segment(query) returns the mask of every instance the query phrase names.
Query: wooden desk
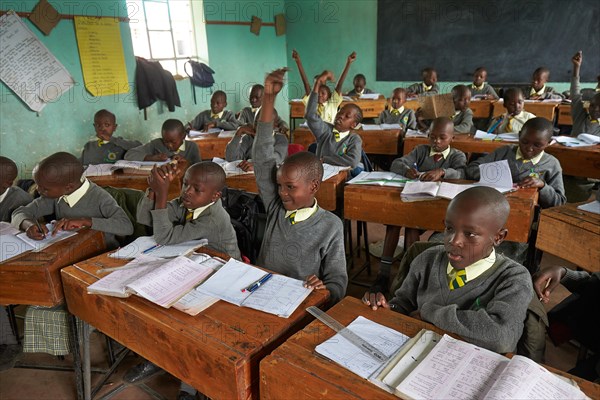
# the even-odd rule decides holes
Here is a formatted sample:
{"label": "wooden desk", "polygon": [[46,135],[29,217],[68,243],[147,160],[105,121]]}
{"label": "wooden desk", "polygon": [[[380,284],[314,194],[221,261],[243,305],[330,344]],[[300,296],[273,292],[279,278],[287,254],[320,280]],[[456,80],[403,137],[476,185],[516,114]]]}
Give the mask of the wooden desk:
{"label": "wooden desk", "polygon": [[[399,154],[399,148],[402,141],[401,131],[397,129],[395,130],[387,130],[367,131],[361,129],[353,131],[361,136],[363,142],[362,145],[364,151],[368,154],[376,154],[393,155],[395,156]],[[292,142],[298,144],[302,145],[307,149],[309,145],[316,142],[316,139],[312,132],[307,128],[298,128],[293,131]]]}
{"label": "wooden desk", "polygon": [[314,291],[289,318],[283,318],[220,301],[194,317],[174,309],[165,309],[137,296],[124,299],[107,296],[86,294],[87,287],[99,279],[97,273],[98,268],[125,265],[126,260],[109,259],[107,253],[63,269],[62,276],[66,300],[70,312],[178,378],[190,384],[212,399],[245,399],[258,398],[259,361],[312,319],[305,310],[309,305],[323,306],[329,297],[328,291]]}
{"label": "wooden desk", "polygon": [[[556,115],[556,111],[560,102],[543,102],[524,102],[524,110],[534,114],[537,117],[542,117],[547,119],[553,123]],[[503,102],[499,101],[493,103],[493,110],[492,117],[496,117],[506,112]]]}
{"label": "wooden desk", "polygon": [[[288,340],[271,354],[263,359],[260,364],[260,388],[261,398],[267,400],[292,399],[397,399],[399,398],[385,391],[341,366],[317,354],[314,349],[318,345],[333,336],[335,332],[327,327],[319,321],[315,320]],[[389,327],[412,337],[422,329],[428,329],[441,333],[445,333],[425,322],[411,318],[389,310],[380,309],[375,312],[361,303],[358,299],[347,297],[328,311],[328,314],[346,326],[358,316],[362,316],[380,324]],[[575,380],[582,391],[592,398],[600,398],[600,386],[546,366],[551,371]]]}
{"label": "wooden desk", "polygon": [[[328,211],[335,211],[342,202],[344,185],[347,179],[348,171],[343,171],[338,174],[321,183],[321,187],[315,196],[318,202],[319,206]],[[226,178],[226,184],[228,187],[242,190],[252,193],[258,193],[258,190],[254,174],[231,176]]]}
{"label": "wooden desk", "polygon": [[[548,147],[544,150],[558,159],[565,175],[600,179],[600,145],[573,148],[556,143]],[[493,151],[499,147],[517,143],[511,142],[478,140],[469,135],[455,135],[452,146],[466,153],[488,153]],[[428,144],[428,138],[404,138],[404,154],[408,154],[416,145]]]}
{"label": "wooden desk", "polygon": [[[429,201],[403,202],[400,196],[402,188],[356,185],[346,185],[344,191],[344,217],[347,219],[438,231],[443,231],[445,214],[449,201],[445,199],[437,199]],[[507,222],[508,234],[507,240],[519,242],[527,242],[536,204],[538,199],[537,189],[533,188],[516,190],[505,195],[511,206],[510,214]]]}
{"label": "wooden desk", "polygon": [[600,219],[600,215],[576,209],[579,204],[568,204],[543,210],[541,213],[536,244],[537,248],[573,263],[589,272],[600,272]]}
{"label": "wooden desk", "polygon": [[[106,176],[92,176],[88,177],[89,180],[97,184],[98,186],[105,187],[109,186],[119,188],[127,188],[145,191],[148,187],[147,179],[149,174],[126,174],[121,170],[117,170],[112,175]],[[177,179],[172,181],[169,187],[168,200],[171,200],[178,197],[181,191],[181,179]]]}
{"label": "wooden desk", "polygon": [[[363,118],[377,118],[385,108],[387,100],[383,95],[380,95],[379,99],[375,100],[361,99],[350,101],[344,101],[340,104],[340,108],[347,104],[357,104],[361,109],[363,114]],[[290,118],[304,118],[305,112],[305,105],[300,101],[290,101]]]}
{"label": "wooden desk", "polygon": [[[497,100],[472,100],[469,107],[473,112],[473,118],[489,118],[492,112],[493,105]],[[412,100],[408,100],[404,105],[404,107],[411,109],[415,111],[420,107],[418,100],[414,99]]]}
{"label": "wooden desk", "polygon": [[50,307],[62,303],[64,298],[62,282],[60,278],[60,269],[76,262],[92,257],[105,251],[106,247],[103,234],[98,231],[86,229],[81,231],[76,235],[59,242],[39,252],[26,252],[0,263],[0,305],[7,305],[16,304],[45,306]]}
{"label": "wooden desk", "polygon": [[563,125],[572,126],[573,122],[571,112],[571,105],[569,104],[560,104],[558,107],[558,117],[557,124],[559,125]]}
{"label": "wooden desk", "polygon": [[226,147],[232,138],[232,136],[228,136],[224,137],[217,133],[212,134],[208,134],[197,137],[191,138],[187,137],[187,139],[195,143],[198,147],[202,160],[211,160],[215,157],[224,159],[225,155]]}

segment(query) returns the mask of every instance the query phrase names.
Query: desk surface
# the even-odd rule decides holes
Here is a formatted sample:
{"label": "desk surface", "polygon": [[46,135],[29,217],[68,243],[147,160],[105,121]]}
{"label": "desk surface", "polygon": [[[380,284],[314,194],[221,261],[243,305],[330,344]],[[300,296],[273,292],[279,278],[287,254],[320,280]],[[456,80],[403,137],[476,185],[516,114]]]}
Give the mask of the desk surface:
{"label": "desk surface", "polygon": [[[400,196],[402,188],[359,185],[346,185],[344,191],[344,217],[347,219],[438,231],[443,231],[445,214],[449,201],[445,199],[436,199],[429,201],[403,202]],[[537,188],[528,188],[505,194],[511,208],[509,218],[507,222],[508,235],[507,240],[521,242],[527,242],[531,224],[534,214],[534,209],[538,199]]]}
{"label": "desk surface", "polygon": [[213,134],[208,134],[197,137],[191,138],[187,137],[186,139],[191,141],[195,143],[198,147],[202,160],[211,160],[215,157],[224,159],[227,144],[232,140],[232,136],[222,137],[218,132]]}
{"label": "desk surface", "polygon": [[579,204],[565,204],[565,205],[542,210],[540,217],[536,247],[541,250],[549,253],[571,262],[590,272],[600,272],[600,227],[600,215],[576,209]]}
{"label": "desk surface", "polygon": [[[524,104],[524,110],[534,114],[537,117],[542,117],[547,119],[553,123],[560,101],[554,102],[546,102],[538,101],[532,102],[526,101]],[[503,102],[499,101],[493,103],[493,107],[492,116],[496,117],[506,112]]]}
{"label": "desk surface", "polygon": [[[600,145],[573,148],[556,143],[547,147],[545,151],[557,158],[559,161],[563,170],[563,174],[567,175],[600,179]],[[451,145],[452,146],[466,153],[488,153],[493,151],[499,147],[515,144],[514,142],[494,141],[487,141],[475,139],[469,135],[460,135],[456,134]],[[418,145],[429,143],[427,138],[410,137],[404,139],[404,154],[407,154]]]}
{"label": "desk surface", "polygon": [[104,236],[101,232],[87,229],[81,231],[76,235],[56,243],[40,252],[26,252],[0,263],[0,305],[16,304],[50,306],[54,306],[62,303],[64,298],[62,282],[60,278],[60,269],[76,262],[92,257],[105,251],[106,247],[104,240]]}
{"label": "desk surface", "polygon": [[[399,398],[386,392],[335,363],[317,354],[314,350],[316,346],[333,336],[334,332],[319,321],[315,321],[293,336],[260,363],[260,382],[261,398],[268,400],[290,399],[294,398],[311,399],[397,399]],[[346,326],[359,315],[403,333],[410,337],[414,336],[422,329],[429,329],[440,333],[444,332],[423,321],[417,320],[392,311],[382,309],[374,311],[364,305],[357,299],[347,297],[328,311],[328,314]],[[600,398],[600,386],[546,366],[551,371],[575,380],[583,391],[592,398]]]}
{"label": "desk surface", "polygon": [[[89,180],[97,184],[98,186],[105,187],[109,186],[119,188],[127,188],[145,191],[148,187],[147,179],[149,174],[125,174],[120,169],[111,175],[107,176],[94,176],[88,177]],[[181,179],[175,179],[170,183],[168,194],[168,201],[178,197],[181,191]]]}
{"label": "desk surface", "polygon": [[328,291],[314,291],[289,318],[282,318],[255,310],[233,305],[220,301],[194,317],[174,309],[165,309],[137,296],[124,299],[108,296],[87,294],[86,287],[99,279],[96,273],[99,268],[124,265],[127,261],[111,259],[104,254],[63,269],[62,274],[66,300],[70,312],[178,378],[190,384],[212,399],[243,399],[258,398],[258,369],[260,360],[271,352],[297,330],[302,328],[311,318],[304,310],[310,305],[322,306],[328,299]]}
{"label": "desk surface", "polygon": [[[363,114],[363,118],[377,118],[384,109],[387,102],[387,99],[381,94],[378,100],[361,99],[350,101],[344,101],[340,104],[340,108],[347,104],[357,104],[361,109]],[[305,105],[300,101],[290,101],[290,118],[304,118],[305,112]]]}
{"label": "desk surface", "polygon": [[[402,138],[401,130],[397,129],[393,130],[387,130],[367,131],[361,129],[353,131],[361,137],[363,150],[368,154],[398,155]],[[301,128],[294,129],[292,136],[292,142],[298,144],[302,145],[307,149],[310,144],[316,142],[316,139],[312,132],[307,128]]]}
{"label": "desk surface", "polygon": [[[489,118],[492,112],[493,105],[497,100],[471,100],[469,107],[473,112],[473,118]],[[420,107],[418,100],[412,99],[405,102],[404,106],[415,111]]]}

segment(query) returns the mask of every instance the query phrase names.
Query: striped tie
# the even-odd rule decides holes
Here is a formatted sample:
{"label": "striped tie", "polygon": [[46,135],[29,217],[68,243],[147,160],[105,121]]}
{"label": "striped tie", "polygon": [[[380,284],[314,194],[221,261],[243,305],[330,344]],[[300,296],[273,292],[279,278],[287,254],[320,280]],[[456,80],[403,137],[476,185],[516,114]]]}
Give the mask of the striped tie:
{"label": "striped tie", "polygon": [[287,217],[289,220],[291,224],[292,225],[296,224],[295,218],[296,214],[296,211],[293,212]]}
{"label": "striped tie", "polygon": [[443,157],[443,154],[439,153],[434,153],[436,154],[432,154],[434,155],[432,156],[435,163],[439,162]]}
{"label": "striped tie", "polygon": [[101,146],[109,143],[109,141],[105,141],[101,139],[99,139],[97,141],[98,143],[98,147],[102,147]]}
{"label": "striped tie", "polygon": [[508,122],[506,126],[506,132],[511,132],[513,131],[512,122],[514,118],[513,117],[509,117]]}
{"label": "striped tie", "polygon": [[192,220],[193,218],[193,211],[187,211],[185,216],[185,220],[186,222]]}
{"label": "striped tie", "polygon": [[394,116],[398,116],[400,115],[400,111],[399,110],[394,108],[393,110],[392,108],[391,114]]}
{"label": "striped tie", "polygon": [[462,287],[466,284],[467,280],[466,276],[466,272],[463,268],[458,270],[453,268],[449,275],[450,279],[449,285],[449,289],[452,290]]}
{"label": "striped tie", "polygon": [[319,103],[317,108],[317,112],[320,117],[323,117],[324,109],[325,108],[324,105]]}
{"label": "striped tie", "polygon": [[335,141],[338,142],[340,141],[341,135],[340,137],[340,132],[338,130],[334,129],[332,130],[334,131],[332,131],[334,135]]}
{"label": "striped tie", "polygon": [[219,117],[219,115],[217,114],[212,114],[211,117],[211,119],[218,119]]}

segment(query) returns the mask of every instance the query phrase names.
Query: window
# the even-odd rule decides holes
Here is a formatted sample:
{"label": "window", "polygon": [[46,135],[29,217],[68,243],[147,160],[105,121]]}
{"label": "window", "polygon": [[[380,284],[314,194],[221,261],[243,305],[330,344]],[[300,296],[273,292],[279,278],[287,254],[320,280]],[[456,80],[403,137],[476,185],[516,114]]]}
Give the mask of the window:
{"label": "window", "polygon": [[[134,54],[149,60],[159,61],[164,68],[174,74],[185,76],[184,67],[185,62],[190,58],[208,63],[205,27],[201,17],[203,12],[203,2],[196,0],[127,0],[127,4]],[[195,15],[201,16],[195,19]],[[193,21],[199,21],[196,25]]]}

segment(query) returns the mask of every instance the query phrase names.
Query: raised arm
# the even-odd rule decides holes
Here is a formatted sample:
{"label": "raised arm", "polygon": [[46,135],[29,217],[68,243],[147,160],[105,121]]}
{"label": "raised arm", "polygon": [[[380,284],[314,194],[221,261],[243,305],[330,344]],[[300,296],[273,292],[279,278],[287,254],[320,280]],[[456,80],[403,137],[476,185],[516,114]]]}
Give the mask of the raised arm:
{"label": "raised arm", "polygon": [[309,95],[310,91],[310,84],[305,73],[300,57],[297,51],[294,49],[292,53],[292,57],[296,62],[305,90],[305,95]]}
{"label": "raised arm", "polygon": [[351,64],[356,60],[356,52],[352,52],[348,57],[343,71],[341,75],[335,88],[336,92],[341,95],[342,91],[343,84],[345,80]]}
{"label": "raised arm", "polygon": [[580,70],[582,62],[582,51],[579,51],[572,57],[573,69],[571,84],[570,89],[570,96],[573,100],[575,96],[580,97]]}

